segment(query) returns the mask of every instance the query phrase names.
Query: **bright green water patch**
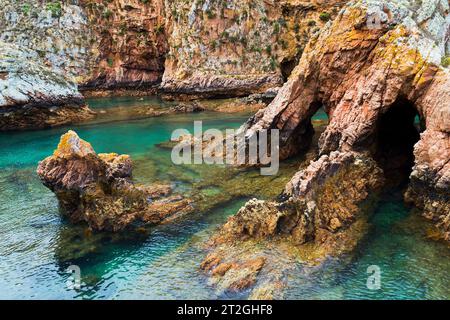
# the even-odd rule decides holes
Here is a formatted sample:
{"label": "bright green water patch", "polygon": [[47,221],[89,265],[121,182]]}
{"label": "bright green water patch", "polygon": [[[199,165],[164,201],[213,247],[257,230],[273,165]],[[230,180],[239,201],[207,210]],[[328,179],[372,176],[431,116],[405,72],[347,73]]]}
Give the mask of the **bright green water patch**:
{"label": "bright green water patch", "polygon": [[[170,150],[156,146],[168,140],[174,129],[185,128],[192,131],[193,120],[203,120],[205,128],[236,128],[246,120],[248,115],[223,114],[208,112],[134,120],[116,118],[113,122],[99,124],[94,123],[72,127],[99,152],[114,152],[131,154],[134,162],[134,177],[137,182],[146,183],[161,181],[172,183],[177,191],[197,200],[197,212],[170,224],[120,234],[88,233],[85,226],[69,224],[60,217],[56,199],[50,191],[43,187],[35,173],[37,162],[53,152],[60,136],[70,128],[0,134],[0,298],[72,299],[104,299],[137,298],[168,299],[185,298],[189,299],[240,298],[244,296],[223,296],[207,283],[207,279],[198,267],[205,255],[203,244],[228,217],[236,212],[248,198],[275,198],[304,159],[294,159],[283,164],[278,176],[262,178],[257,169],[249,170],[228,169],[222,166],[174,166],[170,160]],[[431,298],[450,299],[448,270],[450,259],[448,249],[445,245],[424,239],[423,220],[413,219],[398,197],[387,197],[372,220],[374,228],[351,262],[331,261],[324,267],[316,270],[299,268],[298,272],[288,274],[289,284],[285,296],[289,298],[371,298]],[[380,265],[382,272],[382,291],[373,292],[365,287],[367,265]],[[79,291],[70,290],[65,283],[69,276],[64,270],[73,263],[81,267],[82,287]],[[123,107],[143,103],[139,98],[123,99],[101,99],[95,109]],[[323,114],[317,114],[317,120],[324,120]]]}

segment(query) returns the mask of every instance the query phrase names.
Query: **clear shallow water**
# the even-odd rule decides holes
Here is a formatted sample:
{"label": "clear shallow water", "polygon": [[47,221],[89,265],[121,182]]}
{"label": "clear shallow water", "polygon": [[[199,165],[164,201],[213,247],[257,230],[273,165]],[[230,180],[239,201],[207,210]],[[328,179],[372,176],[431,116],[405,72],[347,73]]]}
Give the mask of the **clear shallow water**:
{"label": "clear shallow water", "polygon": [[[34,172],[37,162],[52,153],[61,136],[69,127],[50,130],[0,134],[0,298],[71,299],[108,299],[141,298],[162,299],[191,298],[197,299],[242,298],[246,296],[223,295],[210,286],[198,266],[205,254],[202,244],[228,216],[235,213],[251,194],[233,193],[225,180],[205,183],[205,188],[201,190],[207,199],[217,200],[219,205],[209,207],[176,222],[142,231],[123,234],[86,234],[84,226],[72,226],[59,217],[56,197],[42,185]],[[372,221],[374,228],[351,260],[329,261],[324,267],[317,269],[298,266],[297,270],[288,274],[288,287],[285,293],[286,298],[314,299],[335,298],[340,299],[367,298],[372,299],[389,298],[396,299],[427,298],[450,299],[449,283],[450,258],[448,246],[425,239],[422,220],[412,217],[396,195],[385,199],[380,205]],[[170,163],[169,152],[155,145],[169,140],[172,130],[181,127],[192,130],[193,120],[203,120],[205,128],[236,128],[248,118],[246,114],[223,114],[210,112],[117,122],[95,123],[72,127],[84,139],[90,142],[97,152],[114,152],[130,154],[135,162],[134,176],[137,181],[147,183],[157,180],[169,181],[175,184],[179,193],[216,176],[221,179],[225,169],[193,168],[177,168]],[[367,266],[377,264],[382,269],[382,290],[372,292],[365,287]],[[143,101],[138,98],[121,99],[98,99],[94,108],[132,108]],[[66,283],[69,275],[64,271],[71,264],[79,265],[82,275],[82,288],[78,291],[68,289]],[[249,177],[255,177],[249,184],[257,184],[257,174],[249,172]],[[267,195],[251,185],[257,197]],[[289,176],[295,167],[282,170],[282,174]],[[326,116],[319,114],[316,120],[325,120]],[[282,187],[284,181],[273,180]]]}

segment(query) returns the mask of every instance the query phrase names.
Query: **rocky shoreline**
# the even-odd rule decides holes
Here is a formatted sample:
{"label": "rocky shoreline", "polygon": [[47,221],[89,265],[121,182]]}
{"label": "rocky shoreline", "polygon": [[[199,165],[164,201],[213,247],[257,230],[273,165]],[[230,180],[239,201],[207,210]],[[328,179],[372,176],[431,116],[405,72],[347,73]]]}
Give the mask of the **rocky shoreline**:
{"label": "rocky shoreline", "polygon": [[[445,37],[440,38],[448,28],[448,24],[437,26],[429,21],[448,16],[448,6],[436,6],[427,17],[418,17],[417,23],[412,20],[411,8],[394,3],[381,4],[377,1],[365,1],[361,3],[351,2],[332,24],[316,39],[310,42],[292,75],[271,104],[251,118],[241,129],[248,139],[262,130],[280,129],[280,153],[282,158],[287,158],[302,151],[311,139],[311,117],[322,104],[331,120],[319,141],[319,158],[294,176],[277,202],[251,200],[219,230],[213,240],[211,251],[203,263],[205,269],[214,277],[223,267],[222,261],[234,261],[229,247],[244,246],[247,241],[284,238],[299,245],[310,243],[318,245],[320,254],[313,257],[321,259],[351,251],[358,242],[343,240],[352,234],[349,230],[366,220],[378,192],[392,184],[408,183],[405,201],[422,209],[424,217],[433,220],[440,232],[440,237],[448,241],[450,216],[448,196],[450,189],[450,148],[449,112],[450,108],[449,71],[439,65],[447,44]],[[382,17],[379,29],[367,28],[368,12],[377,13]],[[413,172],[394,182],[387,182],[391,172],[399,173],[408,168]],[[414,131],[414,109],[422,125],[422,134]],[[251,250],[243,256],[252,259]],[[435,41],[440,41],[440,46],[434,46]],[[414,164],[407,160],[414,157]],[[226,277],[226,270],[219,275]]]}

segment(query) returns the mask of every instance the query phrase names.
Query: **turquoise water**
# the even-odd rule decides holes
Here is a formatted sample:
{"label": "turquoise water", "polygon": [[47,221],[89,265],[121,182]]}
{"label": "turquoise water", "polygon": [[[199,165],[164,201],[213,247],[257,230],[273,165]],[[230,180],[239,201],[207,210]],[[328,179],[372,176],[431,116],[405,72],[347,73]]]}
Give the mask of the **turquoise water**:
{"label": "turquoise water", "polygon": [[[134,161],[134,176],[137,181],[147,183],[162,181],[173,183],[177,192],[188,192],[197,186],[196,192],[203,192],[206,201],[213,204],[173,223],[143,230],[139,232],[87,234],[84,225],[72,226],[59,216],[56,197],[40,183],[35,173],[37,162],[52,153],[61,136],[69,127],[48,130],[0,134],[0,298],[75,299],[175,299],[179,298],[212,299],[245,298],[246,294],[237,296],[220,293],[208,284],[208,280],[198,267],[205,255],[204,243],[229,216],[236,212],[250,196],[262,197],[278,193],[278,189],[269,193],[254,186],[249,187],[252,191],[240,193],[227,185],[227,180],[244,182],[237,177],[228,177],[227,168],[180,168],[171,164],[168,150],[158,147],[159,143],[166,142],[174,129],[181,128],[192,130],[193,120],[203,120],[205,128],[236,128],[247,119],[248,114],[224,114],[211,112],[154,118],[119,121],[121,114],[116,110],[138,108],[147,103],[159,103],[160,109],[168,106],[156,98],[125,98],[120,99],[97,99],[91,102],[95,110],[105,110],[111,121],[70,127],[92,144],[97,152],[114,152],[130,154]],[[407,299],[450,299],[450,257],[448,246],[426,239],[423,221],[410,213],[403,205],[397,193],[385,197],[373,218],[371,232],[351,259],[330,260],[322,267],[316,269],[298,264],[296,272],[287,273],[288,285],[283,296],[296,299],[322,299],[326,298],[349,299]],[[382,272],[381,290],[371,292],[365,285],[367,277],[366,270],[369,265],[379,265]],[[69,276],[66,270],[69,265],[79,265],[82,276],[82,287],[78,291],[67,288],[66,282]],[[294,163],[285,165],[280,174],[289,177],[298,165]],[[258,174],[249,170],[246,174],[253,179],[250,184],[258,185]],[[281,177],[272,181],[280,190],[285,181]],[[315,119],[325,120],[321,112]]]}

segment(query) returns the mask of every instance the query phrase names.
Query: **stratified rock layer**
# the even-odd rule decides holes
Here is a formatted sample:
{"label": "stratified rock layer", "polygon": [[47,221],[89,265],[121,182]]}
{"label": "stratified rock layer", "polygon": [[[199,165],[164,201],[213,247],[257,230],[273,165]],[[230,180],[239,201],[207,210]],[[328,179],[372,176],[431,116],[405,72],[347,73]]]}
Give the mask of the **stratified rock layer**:
{"label": "stratified rock layer", "polygon": [[36,52],[0,41],[0,131],[9,130],[43,128],[87,120],[93,117],[93,113],[84,103],[83,97],[79,93],[75,84],[64,76],[44,66]]}
{"label": "stratified rock layer", "polygon": [[159,83],[164,69],[164,57],[167,50],[167,39],[164,31],[165,17],[163,0],[142,1],[138,0],[126,1],[121,0],[107,1],[95,1],[83,0],[78,2],[46,1],[31,0],[26,2],[15,0],[5,0],[0,9],[0,22],[0,40],[29,48],[37,52],[47,66],[70,76],[83,89],[104,89],[121,88],[144,89]]}
{"label": "stratified rock layer", "polygon": [[80,139],[75,132],[71,131],[62,136],[59,144],[53,155],[40,162],[38,167],[37,172],[44,185],[55,193],[60,204],[62,212],[74,223],[85,221],[92,230],[100,230],[119,231],[135,222],[157,224],[185,213],[191,211],[190,201],[180,196],[169,196],[171,192],[170,186],[136,186],[132,181],[132,163],[129,155],[105,154],[96,154],[90,144]]}
{"label": "stratified rock layer", "polygon": [[147,89],[160,83],[164,68],[165,55],[168,50],[168,43],[165,31],[165,11],[164,0],[152,0],[148,1],[136,0],[91,1],[83,0],[80,5],[87,17],[87,23],[91,36],[90,43],[87,44],[87,48],[92,54],[92,58],[88,60],[89,77],[85,78],[81,84],[83,89],[91,89],[95,90],[113,88]]}

